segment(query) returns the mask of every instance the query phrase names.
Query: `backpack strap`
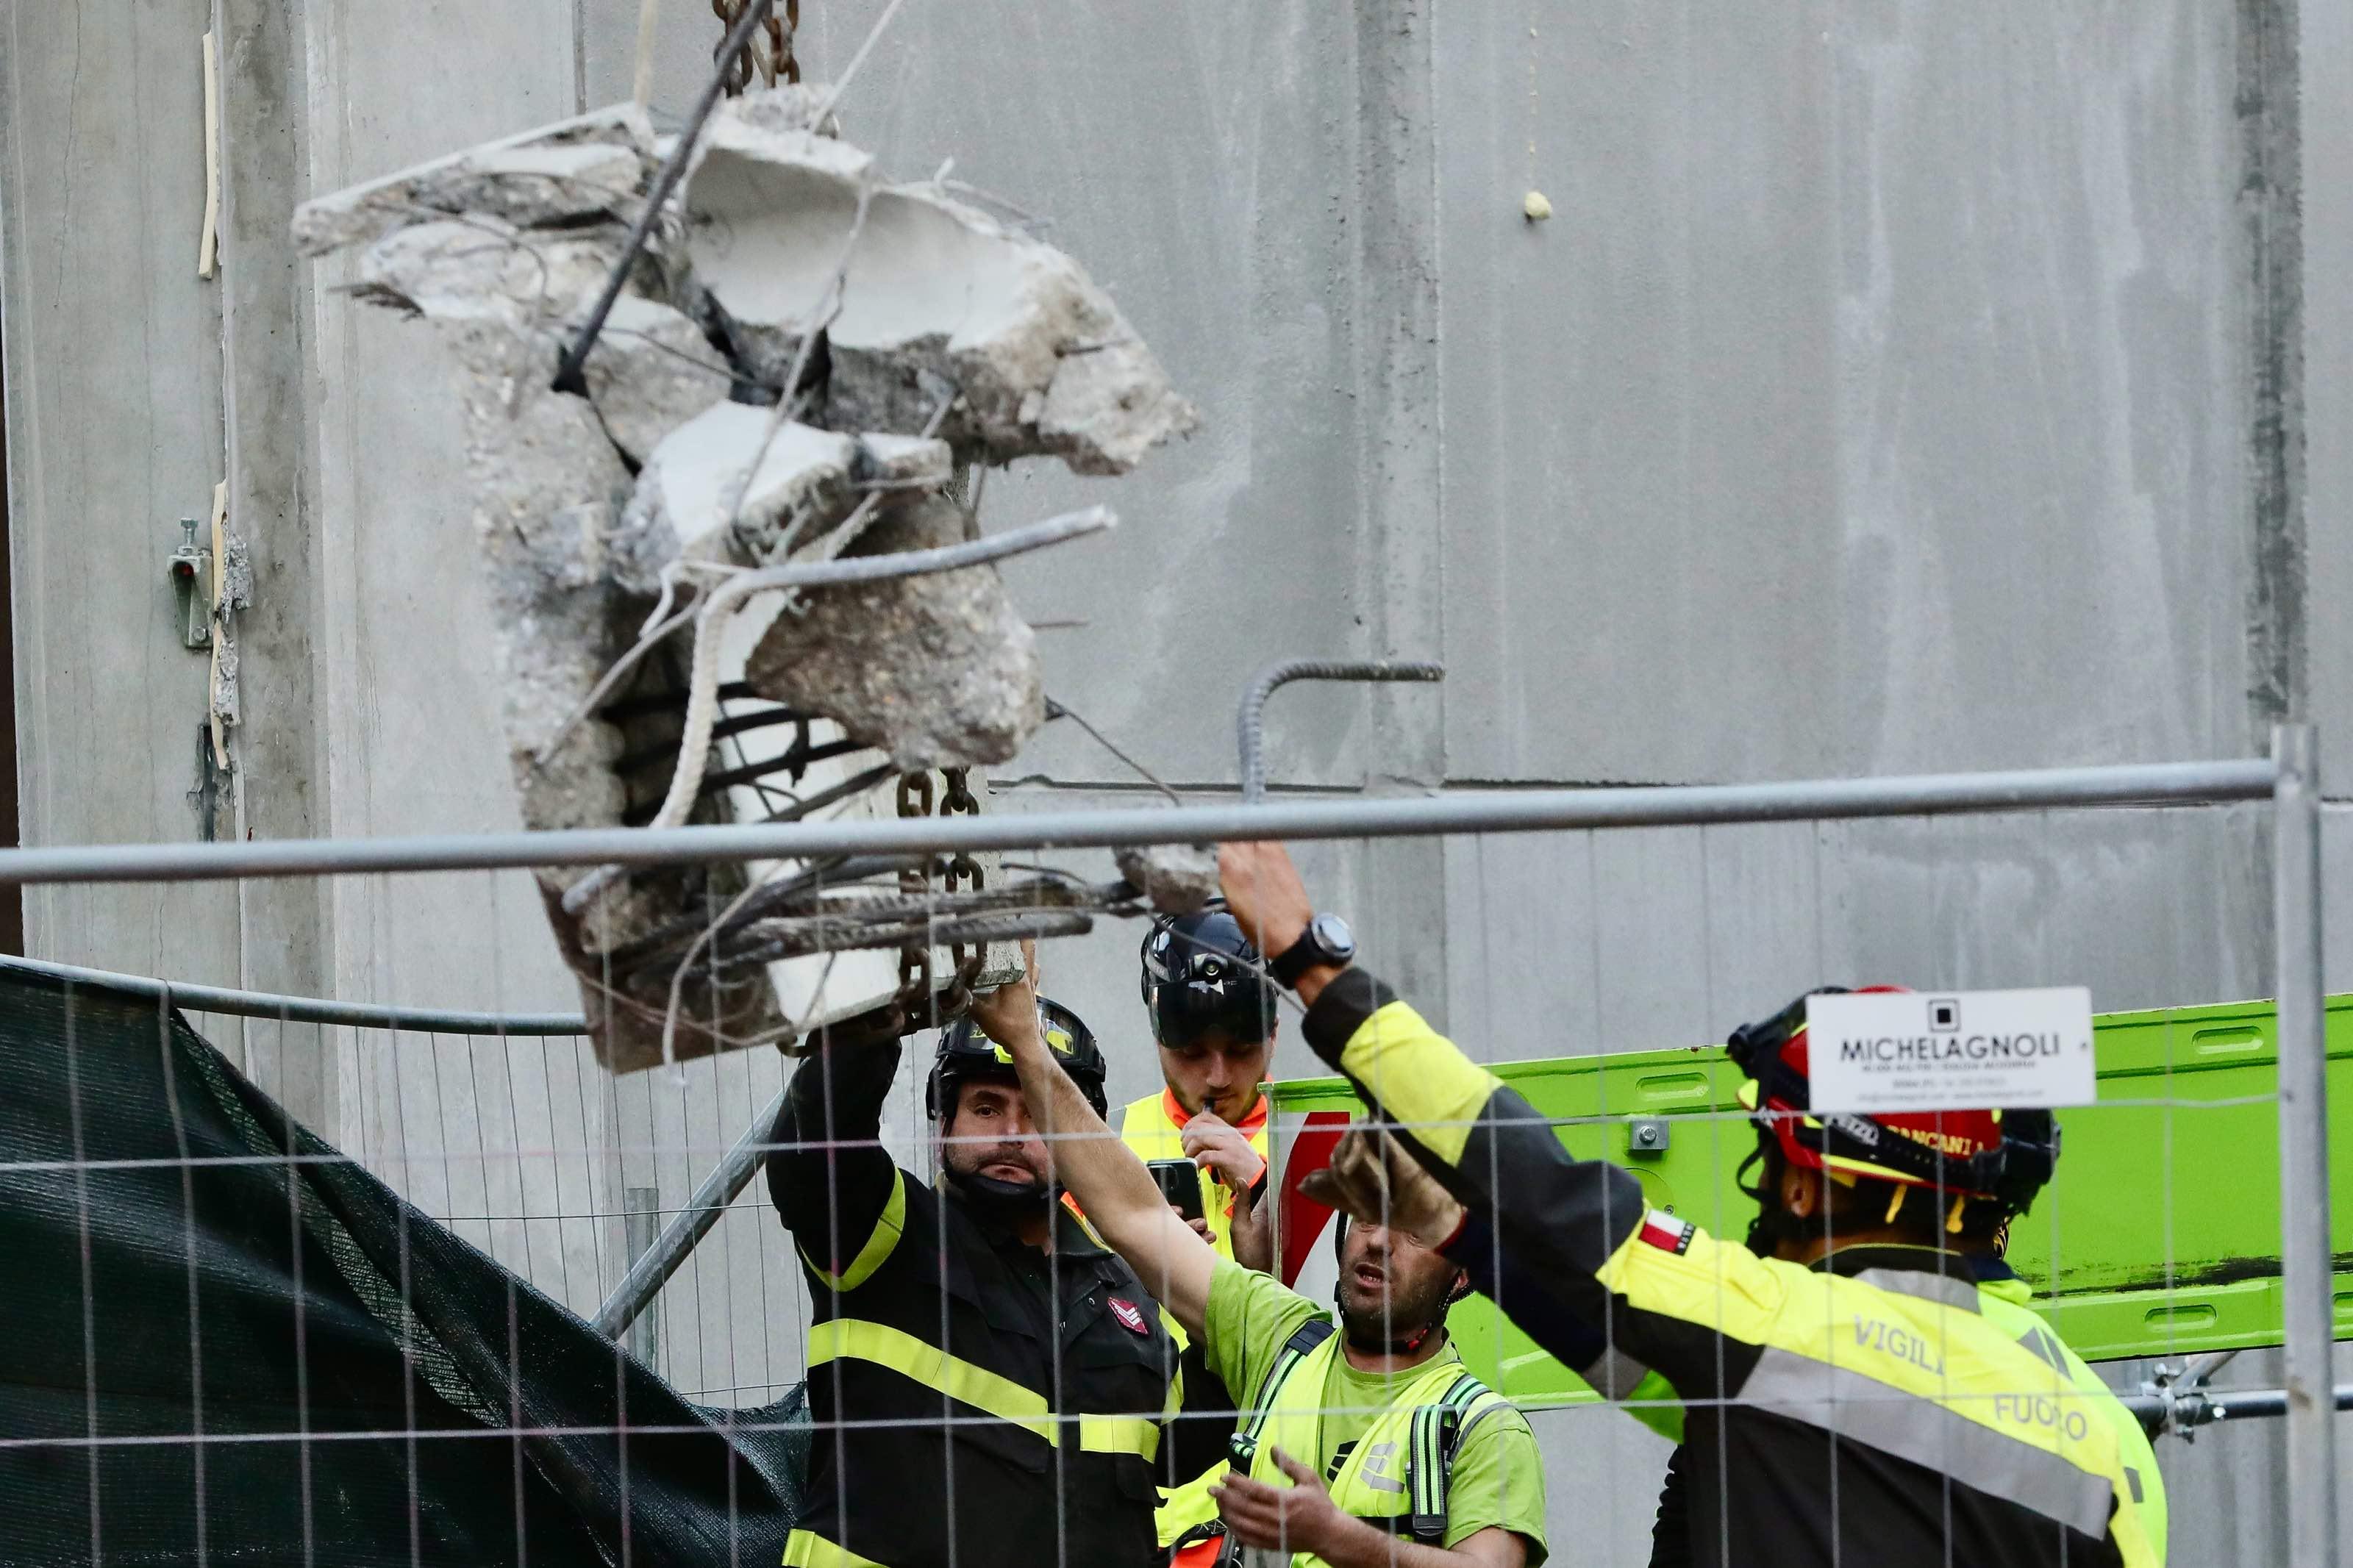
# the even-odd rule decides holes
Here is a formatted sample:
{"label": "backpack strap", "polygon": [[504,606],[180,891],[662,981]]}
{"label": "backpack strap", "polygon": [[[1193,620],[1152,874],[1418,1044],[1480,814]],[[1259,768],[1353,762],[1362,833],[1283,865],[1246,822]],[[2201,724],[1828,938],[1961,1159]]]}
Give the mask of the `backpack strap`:
{"label": "backpack strap", "polygon": [[1485,1411],[1472,1415],[1473,1405],[1494,1397],[1480,1380],[1466,1372],[1459,1376],[1438,1401],[1419,1406],[1414,1414],[1407,1469],[1410,1505],[1404,1532],[1421,1544],[1441,1545],[1448,1523],[1447,1503],[1451,1469],[1461,1436]]}
{"label": "backpack strap", "polygon": [[1246,1473],[1256,1454],[1259,1436],[1283,1384],[1300,1363],[1319,1347],[1335,1330],[1329,1319],[1311,1319],[1290,1336],[1273,1363],[1251,1411],[1238,1426],[1229,1447],[1232,1465]]}

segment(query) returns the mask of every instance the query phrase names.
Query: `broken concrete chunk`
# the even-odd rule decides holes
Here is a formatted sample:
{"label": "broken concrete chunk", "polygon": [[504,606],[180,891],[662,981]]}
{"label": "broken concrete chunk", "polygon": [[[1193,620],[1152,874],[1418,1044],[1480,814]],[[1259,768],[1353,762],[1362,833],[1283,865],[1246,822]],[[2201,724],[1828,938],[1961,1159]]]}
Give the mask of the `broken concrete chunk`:
{"label": "broken concrete chunk", "polygon": [[881,485],[939,488],[950,483],[955,476],[953,452],[946,442],[934,438],[886,434],[871,434],[860,437],[861,480]]}
{"label": "broken concrete chunk", "polygon": [[[599,684],[647,626],[662,578],[683,556],[741,567],[937,547],[968,538],[975,520],[946,489],[960,464],[1058,454],[1083,473],[1119,473],[1195,418],[1116,309],[1071,258],[923,185],[889,185],[822,114],[831,89],[806,85],[744,95],[719,109],[681,189],[661,210],[584,368],[585,397],[552,389],[557,359],[603,291],[672,141],[654,136],[642,110],[627,104],[453,155],[303,205],[294,229],[306,255],[356,248],[354,295],[427,319],[451,353],[451,381],[464,405],[475,546],[497,640],[496,682],[523,822],[532,828],[618,826],[660,816],[684,738],[691,643],[682,636],[654,647],[607,692]],[[901,770],[1007,761],[1044,719],[1036,649],[993,567],[810,591],[774,614],[748,663],[749,689],[889,752]],[[592,868],[542,874],[551,928],[582,985],[599,1059],[620,1071],[660,1060],[671,968],[650,959],[665,931],[700,931],[744,885],[735,868],[699,866],[630,870],[566,911],[564,898]],[[686,1057],[774,1038],[784,1027],[773,985],[754,968],[723,981],[691,973],[680,998],[678,1053]],[[691,820],[722,820],[744,807],[739,790],[715,785],[692,795]],[[794,379],[795,422],[731,398]],[[1158,898],[1189,897],[1200,868],[1154,869]],[[223,704],[236,710],[234,647],[224,658]]]}
{"label": "broken concrete chunk", "polygon": [[[984,566],[878,583],[809,590],[800,609],[779,613],[745,664],[754,692],[804,712],[834,719],[850,737],[889,752],[900,768],[957,767],[1007,762],[1043,721],[1044,707],[1034,634],[1015,612],[994,567]],[[880,510],[875,521],[845,554],[860,556],[940,547],[965,538],[965,513],[953,500],[929,496]]]}
{"label": "broken concrete chunk", "polygon": [[730,125],[774,132],[813,131],[825,138],[839,138],[839,118],[828,111],[820,124],[817,117],[836,96],[831,84],[804,82],[753,90],[727,99],[721,107],[720,120]]}
{"label": "broken concrete chunk", "polygon": [[640,474],[617,546],[628,580],[650,593],[663,565],[681,556],[749,566],[778,565],[821,539],[853,510],[871,486],[937,487],[950,476],[950,450],[943,441],[897,437],[855,437],[790,421],[776,424],[773,410],[722,401],[681,426],[654,447]]}
{"label": "broken concrete chunk", "polygon": [[772,410],[722,400],[677,428],[657,446],[644,466],[622,527],[630,572],[639,578],[681,555],[733,564],[769,563],[759,546],[807,541],[846,515],[857,503],[851,482],[859,452],[854,437],[793,422],[776,423]]}
{"label": "broken concrete chunk", "polygon": [[1188,433],[1198,421],[1194,409],[1169,392],[1165,396],[1176,406],[1174,414],[1155,401],[1155,386],[1166,386],[1156,360],[1124,321],[1113,320],[1103,336],[1063,350],[1041,407],[1035,415],[1037,427],[1056,450],[1099,453],[1105,467],[1084,468],[1074,458],[1070,466],[1081,472],[1124,472],[1141,460],[1149,447],[1169,434]]}
{"label": "broken concrete chunk", "polygon": [[943,385],[962,395],[940,432],[956,447],[1000,461],[1029,455],[1060,455],[1080,473],[1124,473],[1152,446],[1192,428],[1196,416],[1113,305],[1071,258],[924,185],[877,185],[865,153],[806,132],[770,130],[732,104],[721,109],[686,190],[687,244],[697,280],[710,294],[739,362],[761,379],[778,384],[842,279],[837,308],[824,322],[831,368],[823,423],[838,427],[907,432],[925,429],[941,411]]}
{"label": "broken concrete chunk", "polygon": [[648,186],[654,163],[654,136],[642,107],[628,102],[427,163],[302,205],[294,217],[293,238],[303,254],[315,257],[352,245],[368,243],[394,229],[438,213],[483,215],[521,226],[574,224],[603,214],[619,217]]}
{"label": "broken concrete chunk", "polygon": [[253,606],[254,575],[249,547],[242,535],[232,532],[227,535],[222,572],[221,607],[231,612],[242,612]]}
{"label": "broken concrete chunk", "polygon": [[[589,396],[614,443],[630,462],[644,467],[662,440],[728,393],[733,371],[692,321],[680,311],[652,300],[626,295],[617,300],[583,371]],[[566,337],[576,330],[577,322],[565,323]]]}
{"label": "broken concrete chunk", "polygon": [[1165,845],[1144,847],[1124,847],[1114,851],[1115,862],[1125,880],[1144,893],[1156,912],[1173,915],[1196,913],[1221,893],[1217,856],[1214,846]]}
{"label": "broken concrete chunk", "polygon": [[582,141],[571,143],[526,145],[470,155],[455,165],[419,178],[415,188],[419,204],[439,210],[492,215],[522,227],[573,223],[602,216],[620,220],[625,207],[638,197],[647,177],[646,161],[633,145]]}
{"label": "broken concrete chunk", "polygon": [[215,670],[210,700],[210,711],[225,726],[237,726],[241,721],[240,665],[241,658],[237,644],[233,637],[221,634],[216,637],[215,647]]}
{"label": "broken concrete chunk", "polygon": [[493,218],[422,221],[386,235],[363,253],[357,270],[356,290],[375,301],[398,305],[443,321],[491,320],[519,326],[549,326],[583,315],[604,285],[617,254],[617,246],[596,238],[526,233]]}
{"label": "broken concrete chunk", "polygon": [[[625,722],[584,722],[555,746],[556,732],[633,639],[649,604],[616,583],[606,545],[630,480],[586,401],[547,389],[542,340],[490,321],[448,324],[441,333],[463,368],[468,461],[478,547],[486,573],[498,664],[494,673],[524,826],[535,829],[623,826],[632,796],[615,763],[625,751],[678,743],[678,710],[657,706]],[[610,1064],[659,1059],[668,973],[613,976],[602,957],[638,934],[704,907],[707,881],[735,876],[732,870],[678,868],[636,874],[575,916],[562,909],[562,893],[588,870],[575,867],[537,874],[558,947],[578,975],[600,1058]],[[718,987],[701,975],[689,980],[676,1042],[681,1056],[705,1055],[778,1027],[783,1021],[769,986]],[[641,680],[657,690],[677,685],[681,674],[651,660]]]}

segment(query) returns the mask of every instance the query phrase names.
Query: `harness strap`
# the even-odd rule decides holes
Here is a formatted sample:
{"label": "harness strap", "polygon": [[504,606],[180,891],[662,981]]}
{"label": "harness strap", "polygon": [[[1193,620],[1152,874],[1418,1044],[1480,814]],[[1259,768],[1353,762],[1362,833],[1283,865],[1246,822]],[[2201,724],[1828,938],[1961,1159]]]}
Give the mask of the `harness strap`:
{"label": "harness strap", "polygon": [[1245,1419],[1239,1425],[1229,1443],[1229,1454],[1236,1468],[1245,1471],[1254,1459],[1261,1433],[1285,1382],[1296,1366],[1335,1332],[1335,1325],[1329,1320],[1316,1319],[1305,1322],[1289,1337],[1269,1373],[1263,1388]]}
{"label": "harness strap", "polygon": [[1451,1473],[1467,1412],[1489,1392],[1476,1377],[1467,1373],[1461,1374],[1438,1401],[1419,1406],[1414,1414],[1407,1476],[1410,1501],[1402,1533],[1423,1544],[1441,1544],[1448,1521],[1447,1501]]}

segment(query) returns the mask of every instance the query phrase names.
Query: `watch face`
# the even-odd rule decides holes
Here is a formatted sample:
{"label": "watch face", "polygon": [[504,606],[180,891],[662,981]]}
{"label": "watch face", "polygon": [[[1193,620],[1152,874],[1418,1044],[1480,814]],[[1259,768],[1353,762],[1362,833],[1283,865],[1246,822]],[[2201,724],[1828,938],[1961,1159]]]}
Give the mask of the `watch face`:
{"label": "watch face", "polygon": [[1356,948],[1353,933],[1345,921],[1336,915],[1324,913],[1315,916],[1310,927],[1310,935],[1317,948],[1333,962],[1345,963],[1354,958]]}

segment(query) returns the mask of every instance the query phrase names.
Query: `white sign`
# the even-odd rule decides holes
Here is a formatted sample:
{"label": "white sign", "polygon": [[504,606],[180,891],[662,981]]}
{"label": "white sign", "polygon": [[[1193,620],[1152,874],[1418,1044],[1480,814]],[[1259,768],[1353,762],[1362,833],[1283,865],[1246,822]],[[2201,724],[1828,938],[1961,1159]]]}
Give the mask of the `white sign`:
{"label": "white sign", "polygon": [[1993,991],[1820,994],[1808,999],[1808,1055],[1810,1103],[1815,1111],[1902,1112],[2021,1107],[2055,1108],[2092,1104],[2097,1093],[2089,991],[2082,986]]}

